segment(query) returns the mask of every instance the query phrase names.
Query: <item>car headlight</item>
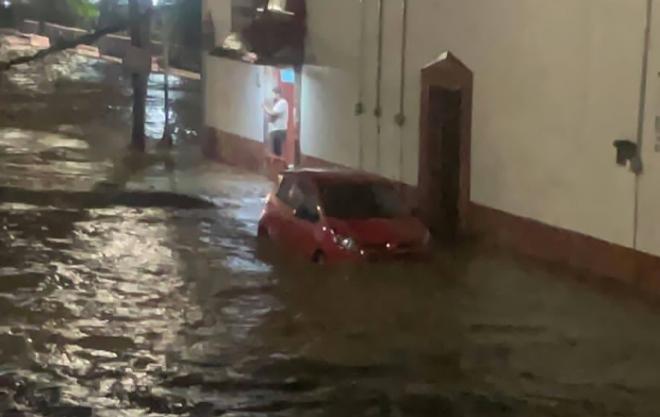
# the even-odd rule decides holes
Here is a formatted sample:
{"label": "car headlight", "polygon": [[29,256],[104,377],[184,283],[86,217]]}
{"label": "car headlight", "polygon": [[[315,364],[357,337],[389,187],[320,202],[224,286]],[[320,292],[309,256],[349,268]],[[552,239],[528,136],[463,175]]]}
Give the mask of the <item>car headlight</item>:
{"label": "car headlight", "polygon": [[357,244],[354,239],[350,238],[351,237],[346,237],[342,239],[341,238],[340,242],[340,246],[346,250],[351,251],[356,251],[358,248]]}
{"label": "car headlight", "polygon": [[358,246],[354,239],[350,237],[347,237],[339,235],[335,235],[334,238],[335,243],[342,249],[349,251],[356,251],[358,250]]}

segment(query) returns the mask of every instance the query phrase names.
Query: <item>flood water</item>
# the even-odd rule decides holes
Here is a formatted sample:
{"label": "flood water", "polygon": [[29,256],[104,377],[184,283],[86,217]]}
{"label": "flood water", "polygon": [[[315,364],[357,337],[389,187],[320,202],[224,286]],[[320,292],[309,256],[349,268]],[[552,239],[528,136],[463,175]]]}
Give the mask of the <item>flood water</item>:
{"label": "flood water", "polygon": [[[454,250],[440,249],[430,264],[369,266],[327,271],[275,253],[266,260],[257,255],[256,226],[263,200],[271,185],[264,178],[203,160],[199,154],[199,81],[175,80],[174,105],[178,144],[171,160],[156,158],[129,175],[121,175],[122,155],[130,133],[130,91],[118,65],[67,55],[1,76],[0,117],[0,415],[99,416],[187,415],[194,416],[563,416],[659,416],[660,311],[637,300],[597,289],[528,261],[466,247]],[[153,138],[162,134],[162,77],[154,75],[150,84],[148,132]]]}

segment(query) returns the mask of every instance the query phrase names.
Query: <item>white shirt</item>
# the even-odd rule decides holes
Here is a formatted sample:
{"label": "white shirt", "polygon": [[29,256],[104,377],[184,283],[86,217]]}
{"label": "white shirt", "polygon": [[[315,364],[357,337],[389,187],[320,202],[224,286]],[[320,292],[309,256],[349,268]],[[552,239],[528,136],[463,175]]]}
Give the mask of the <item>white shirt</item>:
{"label": "white shirt", "polygon": [[288,103],[285,99],[281,98],[275,104],[272,110],[274,114],[270,119],[269,125],[269,132],[278,131],[288,131],[289,111],[289,107]]}

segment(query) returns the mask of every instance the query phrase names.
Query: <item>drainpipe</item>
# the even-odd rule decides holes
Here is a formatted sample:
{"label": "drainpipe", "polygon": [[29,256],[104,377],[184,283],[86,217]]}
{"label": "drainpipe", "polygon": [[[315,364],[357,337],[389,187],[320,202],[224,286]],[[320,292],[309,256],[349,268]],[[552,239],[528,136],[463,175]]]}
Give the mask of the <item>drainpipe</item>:
{"label": "drainpipe", "polygon": [[[407,41],[408,7],[408,0],[402,0],[402,29],[401,52],[400,73],[399,112],[395,117],[395,122],[402,128],[406,121],[405,110],[405,98],[406,76],[406,63]],[[400,139],[399,171],[400,175],[400,181],[403,182],[404,176],[403,170],[404,160],[404,139],[403,132],[401,132]]]}
{"label": "drainpipe", "polygon": [[378,0],[378,34],[377,57],[376,92],[376,103],[374,111],[374,114],[377,119],[377,140],[376,144],[377,170],[379,175],[381,172],[381,154],[380,150],[381,146],[381,127],[382,105],[382,94],[381,90],[382,80],[383,39],[384,23],[384,0]]}
{"label": "drainpipe", "polygon": [[[365,0],[360,0],[359,27],[360,32],[359,37],[358,78],[358,99],[355,108],[355,116],[361,116],[364,112],[364,79],[365,57],[366,27],[366,7]],[[359,168],[363,169],[364,151],[364,137],[361,126],[358,129],[359,141],[358,160]]]}
{"label": "drainpipe", "polygon": [[646,7],[646,15],[642,61],[640,89],[640,96],[637,131],[637,154],[635,159],[632,163],[632,167],[635,174],[634,205],[633,240],[633,249],[638,250],[639,210],[640,178],[643,169],[641,156],[642,152],[646,105],[649,53],[651,24],[652,24],[653,0],[647,0]]}

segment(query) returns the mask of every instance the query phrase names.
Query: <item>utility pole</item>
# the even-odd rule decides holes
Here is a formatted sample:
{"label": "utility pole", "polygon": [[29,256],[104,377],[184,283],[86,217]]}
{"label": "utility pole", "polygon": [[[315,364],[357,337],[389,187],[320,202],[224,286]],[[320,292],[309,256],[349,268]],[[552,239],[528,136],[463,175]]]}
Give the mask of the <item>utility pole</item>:
{"label": "utility pole", "polygon": [[[145,134],[146,99],[147,93],[149,72],[144,73],[134,72],[132,75],[133,97],[133,121],[131,147],[144,153],[146,147]],[[129,10],[131,22],[130,27],[131,43],[134,48],[140,49],[146,52],[150,49],[150,38],[151,0],[129,0]]]}

